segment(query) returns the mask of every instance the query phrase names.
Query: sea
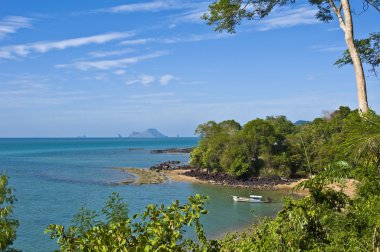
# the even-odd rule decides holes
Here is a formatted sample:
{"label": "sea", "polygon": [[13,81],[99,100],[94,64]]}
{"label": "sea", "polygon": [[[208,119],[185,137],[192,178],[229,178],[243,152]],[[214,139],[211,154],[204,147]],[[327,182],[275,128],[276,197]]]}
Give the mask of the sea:
{"label": "sea", "polygon": [[[283,207],[282,198],[287,195],[281,192],[227,187],[215,185],[170,181],[161,184],[141,185],[120,185],[119,182],[129,179],[131,175],[114,168],[123,167],[148,168],[154,165],[171,160],[180,161],[185,164],[189,162],[189,154],[152,154],[150,150],[193,147],[198,144],[199,138],[177,138],[144,139],[132,138],[6,138],[0,139],[0,174],[6,174],[17,198],[14,211],[14,217],[21,223],[17,230],[17,237],[13,247],[25,251],[52,251],[58,249],[57,243],[44,233],[45,228],[50,224],[70,225],[74,215],[80,208],[85,207],[89,209],[99,211],[112,193],[117,192],[128,203],[130,215],[142,212],[148,204],[163,204],[167,205],[176,200],[185,203],[190,195],[201,194],[208,196],[209,200],[205,207],[209,213],[201,218],[207,237],[213,239],[222,237],[225,233],[244,229],[259,219],[265,216],[273,216]],[[230,195],[247,196],[251,194],[257,194],[273,198],[273,204],[254,204],[233,202]],[[188,236],[194,239],[194,235],[189,231]]]}

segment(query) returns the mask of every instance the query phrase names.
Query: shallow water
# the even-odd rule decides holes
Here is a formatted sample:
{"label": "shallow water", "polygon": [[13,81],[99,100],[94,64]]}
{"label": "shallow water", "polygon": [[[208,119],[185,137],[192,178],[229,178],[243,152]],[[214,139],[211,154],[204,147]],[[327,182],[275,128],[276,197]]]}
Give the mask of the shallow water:
{"label": "shallow water", "polygon": [[[131,213],[136,213],[143,210],[147,204],[168,204],[177,199],[184,203],[190,195],[198,193],[209,196],[209,203],[205,206],[210,212],[201,219],[205,227],[206,235],[211,238],[217,237],[226,232],[239,229],[252,223],[257,217],[273,215],[282,207],[281,199],[285,194],[278,192],[265,191],[200,184],[194,184],[183,182],[171,182],[155,185],[124,185],[114,186],[113,183],[127,179],[129,175],[111,168],[118,167],[133,167],[144,168],[170,160],[178,160],[186,163],[189,158],[189,154],[151,154],[149,150],[179,147],[191,147],[197,144],[198,138],[131,139],[125,138],[74,138],[72,139],[0,139],[0,172],[5,171],[10,178],[10,185],[15,188],[18,201],[15,206],[15,217],[20,220],[20,226],[17,231],[17,239],[13,247],[27,251],[51,251],[57,248],[55,241],[44,235],[44,230],[48,224],[53,223],[68,225],[76,212],[84,205],[93,210],[101,209],[109,195],[113,192],[117,192],[128,202]],[[231,195],[247,196],[249,194],[258,194],[271,197],[275,202],[268,204],[236,203],[232,201]]]}

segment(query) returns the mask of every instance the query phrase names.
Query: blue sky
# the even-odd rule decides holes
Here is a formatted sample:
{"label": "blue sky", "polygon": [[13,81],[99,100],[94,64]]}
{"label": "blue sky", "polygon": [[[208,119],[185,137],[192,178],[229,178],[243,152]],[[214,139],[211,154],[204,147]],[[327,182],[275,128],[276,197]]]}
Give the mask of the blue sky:
{"label": "blue sky", "polygon": [[[357,108],[356,84],[352,66],[337,68],[333,64],[345,48],[342,32],[335,21],[328,24],[318,22],[314,17],[316,10],[305,2],[290,7],[277,9],[269,17],[259,22],[245,22],[238,29],[235,35],[216,33],[199,18],[211,1],[150,1],[70,0],[62,1],[40,0],[27,1],[15,0],[2,0],[0,17],[0,137],[73,137],[85,134],[89,136],[115,136],[119,133],[123,135],[153,127],[170,136],[192,136],[196,125],[211,120],[235,119],[243,124],[252,119],[269,115],[285,115],[291,120],[305,119],[310,120],[342,105]],[[354,17],[356,38],[361,38],[379,29],[380,16],[372,10]],[[372,109],[380,111],[380,80],[368,75],[367,86],[369,103]],[[361,9],[360,5],[355,7],[358,14]]]}

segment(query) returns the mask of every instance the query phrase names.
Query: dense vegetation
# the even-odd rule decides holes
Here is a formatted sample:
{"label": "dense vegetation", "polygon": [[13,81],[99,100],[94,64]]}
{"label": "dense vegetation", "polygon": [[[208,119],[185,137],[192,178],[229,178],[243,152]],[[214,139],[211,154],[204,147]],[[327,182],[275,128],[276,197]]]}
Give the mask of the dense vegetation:
{"label": "dense vegetation", "polygon": [[347,127],[354,122],[360,119],[357,111],[352,111],[347,107],[340,107],[337,111],[327,114],[322,118],[317,118],[312,122],[301,125],[295,125],[284,116],[270,117],[252,120],[242,126],[232,120],[225,121],[218,123],[212,121],[199,125],[195,132],[201,136],[200,145],[191,152],[191,166],[200,169],[206,169],[210,172],[224,172],[237,177],[248,177],[254,175],[266,176],[275,175],[290,177],[318,172],[322,170],[329,164],[335,161],[341,160],[343,154],[339,146],[344,141]]}
{"label": "dense vegetation", "polygon": [[16,199],[12,192],[12,188],[8,187],[8,180],[7,176],[3,175],[0,178],[0,251],[14,251],[11,246],[16,238],[16,229],[19,224],[18,220],[12,218],[13,208],[13,204]]}
{"label": "dense vegetation", "polygon": [[[258,224],[252,231],[239,235],[235,234],[227,237],[220,243],[224,251],[357,251],[378,251],[380,246],[380,237],[379,233],[380,223],[380,117],[372,114],[366,116],[353,118],[343,125],[344,139],[340,139],[341,143],[335,146],[343,155],[344,159],[326,166],[319,174],[299,186],[309,189],[311,195],[300,200],[287,199],[284,208],[273,220],[267,219]],[[356,180],[356,197],[350,198],[341,191],[335,191],[326,186],[334,182],[343,184],[348,177]]]}
{"label": "dense vegetation", "polygon": [[[57,238],[61,251],[143,251],[191,251],[214,250],[214,245],[217,245],[216,241],[207,241],[200,223],[200,215],[208,213],[202,207],[207,198],[199,195],[191,196],[188,203],[181,206],[177,200],[167,207],[154,205],[149,205],[142,214],[137,214],[129,218],[127,205],[117,194],[113,194],[110,198],[101,212],[102,216],[93,211],[82,209],[74,218],[74,225],[66,229],[60,225],[49,225],[46,232],[51,234],[51,238]],[[194,226],[198,238],[197,242],[183,236],[185,225]]]}

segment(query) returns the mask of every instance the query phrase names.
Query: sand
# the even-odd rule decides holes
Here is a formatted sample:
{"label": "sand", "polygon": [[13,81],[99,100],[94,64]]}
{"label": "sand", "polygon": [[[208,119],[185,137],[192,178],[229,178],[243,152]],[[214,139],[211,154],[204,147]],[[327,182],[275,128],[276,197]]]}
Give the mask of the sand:
{"label": "sand", "polygon": [[[182,174],[188,170],[170,170],[162,171],[158,172],[154,170],[138,168],[115,168],[129,173],[130,173],[136,176],[135,178],[130,180],[122,181],[121,184],[156,184],[163,183],[169,181],[186,182],[190,183],[209,184],[216,184],[212,181],[201,180],[197,178]],[[296,194],[301,196],[305,196],[309,195],[308,190],[303,189],[297,190],[293,190],[297,185],[306,180],[307,179],[300,179],[300,180],[293,182],[289,184],[280,184],[275,186],[274,190],[278,190]],[[354,197],[356,193],[356,186],[358,182],[354,180],[350,179],[346,181],[342,191],[349,197]],[[341,189],[340,185],[336,183],[326,186],[333,189],[337,191]]]}
{"label": "sand", "polygon": [[168,177],[164,174],[161,172],[154,171],[149,169],[136,168],[132,168],[126,167],[128,168],[114,168],[132,174],[136,177],[130,180],[126,180],[119,183],[122,184],[135,184],[139,185],[144,184],[159,184],[168,181]]}

